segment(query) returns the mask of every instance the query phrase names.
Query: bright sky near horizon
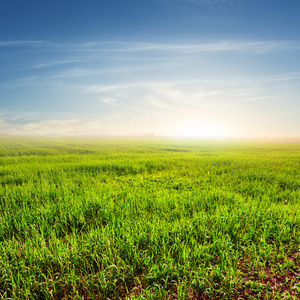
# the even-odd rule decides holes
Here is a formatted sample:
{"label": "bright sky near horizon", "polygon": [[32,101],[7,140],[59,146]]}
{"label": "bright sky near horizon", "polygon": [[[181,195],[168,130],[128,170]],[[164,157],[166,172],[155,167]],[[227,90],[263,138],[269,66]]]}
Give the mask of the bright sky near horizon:
{"label": "bright sky near horizon", "polygon": [[0,134],[41,135],[138,135],[146,133],[163,136],[246,136],[269,137],[279,136],[300,137],[300,1],[296,0],[96,0],[0,0]]}

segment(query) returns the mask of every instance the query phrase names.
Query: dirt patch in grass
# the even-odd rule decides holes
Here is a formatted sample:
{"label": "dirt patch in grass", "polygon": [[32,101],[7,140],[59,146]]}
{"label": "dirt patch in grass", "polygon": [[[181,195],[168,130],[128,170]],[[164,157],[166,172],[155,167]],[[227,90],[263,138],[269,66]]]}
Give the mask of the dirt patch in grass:
{"label": "dirt patch in grass", "polygon": [[[250,266],[250,258],[240,259],[237,266],[237,268],[239,273],[237,282],[230,295],[226,295],[223,293],[214,293],[210,294],[198,292],[189,287],[185,293],[184,299],[206,300],[213,299],[231,299],[235,300],[248,299],[300,299],[300,255],[298,251],[294,250],[286,256],[286,260],[277,260],[275,264],[271,264],[259,269]],[[123,299],[137,298],[140,294],[141,296],[147,287],[143,285],[142,277],[130,289],[128,293],[123,294],[122,300]],[[169,292],[165,298],[174,300],[180,298],[178,294],[177,285],[175,284],[168,287]]]}
{"label": "dirt patch in grass", "polygon": [[278,265],[267,266],[259,270],[249,269],[249,259],[239,260],[238,269],[244,282],[243,287],[237,290],[237,294],[232,297],[232,299],[251,299],[258,297],[262,299],[284,299],[285,297],[289,299],[300,299],[300,278],[299,253],[295,250],[286,257],[287,261],[278,261]]}

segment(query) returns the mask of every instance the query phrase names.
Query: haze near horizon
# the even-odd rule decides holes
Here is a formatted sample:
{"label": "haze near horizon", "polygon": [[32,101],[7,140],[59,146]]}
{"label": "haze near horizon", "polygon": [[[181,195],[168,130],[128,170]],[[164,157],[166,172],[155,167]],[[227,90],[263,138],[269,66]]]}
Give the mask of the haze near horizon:
{"label": "haze near horizon", "polygon": [[0,135],[91,136],[121,136],[151,134],[158,136],[199,137],[253,136],[260,137],[300,137],[300,61],[299,18],[300,2],[295,1],[197,0],[165,0],[59,1],[43,2],[35,0],[30,1],[0,0]]}

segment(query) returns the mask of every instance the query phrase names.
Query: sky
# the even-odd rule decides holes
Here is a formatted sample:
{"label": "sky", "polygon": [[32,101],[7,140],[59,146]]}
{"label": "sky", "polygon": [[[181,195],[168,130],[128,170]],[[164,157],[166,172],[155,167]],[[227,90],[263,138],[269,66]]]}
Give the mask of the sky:
{"label": "sky", "polygon": [[88,0],[0,0],[0,135],[85,136],[137,136],[202,137],[300,137],[300,1],[295,0]]}

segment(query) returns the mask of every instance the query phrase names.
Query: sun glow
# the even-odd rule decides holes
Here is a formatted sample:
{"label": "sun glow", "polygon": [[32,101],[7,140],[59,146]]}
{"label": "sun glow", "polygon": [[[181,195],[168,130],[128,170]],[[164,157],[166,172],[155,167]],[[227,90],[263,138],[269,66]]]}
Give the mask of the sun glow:
{"label": "sun glow", "polygon": [[222,129],[217,126],[212,124],[199,122],[194,120],[184,120],[177,125],[176,134],[177,135],[181,137],[211,137],[222,136],[224,133]]}

